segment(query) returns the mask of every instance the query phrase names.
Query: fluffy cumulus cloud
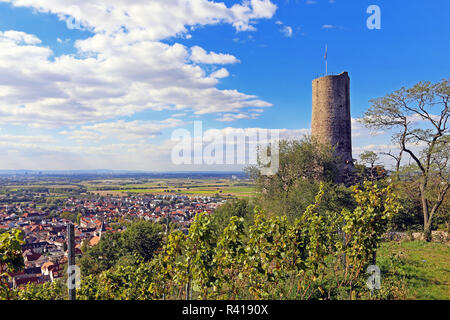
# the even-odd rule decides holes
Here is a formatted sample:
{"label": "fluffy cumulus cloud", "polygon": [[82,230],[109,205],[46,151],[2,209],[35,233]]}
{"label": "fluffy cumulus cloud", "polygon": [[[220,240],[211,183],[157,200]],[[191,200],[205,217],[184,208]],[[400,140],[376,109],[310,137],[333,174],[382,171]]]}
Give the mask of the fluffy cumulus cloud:
{"label": "fluffy cumulus cloud", "polygon": [[41,42],[42,41],[35,36],[19,31],[6,31],[4,32],[0,31],[0,41],[7,43],[9,42],[13,44],[27,44],[31,45],[40,44]]}
{"label": "fluffy cumulus cloud", "polygon": [[236,112],[245,107],[266,107],[272,105],[255,96],[233,90],[220,90],[216,88],[219,79],[229,77],[229,72],[223,68],[210,74],[201,65],[206,64],[220,65],[238,63],[238,59],[231,54],[210,52],[198,46],[188,48],[178,43],[167,44],[160,41],[171,37],[186,36],[190,27],[220,24],[230,24],[238,31],[253,31],[255,20],[273,17],[277,7],[269,0],[250,0],[229,7],[223,3],[205,0],[158,0],[146,1],[116,0],[68,1],[50,0],[43,1],[29,0],[1,0],[14,6],[31,8],[37,12],[53,14],[68,22],[68,26],[77,26],[91,31],[93,35],[86,39],[74,42],[78,54],[57,56],[34,35],[12,30],[0,31],[0,123],[4,123],[42,127],[59,127],[104,121],[132,115],[145,110],[188,110],[198,114],[221,112]]}
{"label": "fluffy cumulus cloud", "polygon": [[218,79],[223,78],[225,78],[229,76],[229,73],[227,69],[223,68],[220,69],[214,72],[210,75],[210,77]]}
{"label": "fluffy cumulus cloud", "polygon": [[194,46],[191,50],[192,53],[190,58],[193,62],[207,64],[233,64],[239,62],[239,60],[235,57],[231,55],[227,54],[219,54],[212,52],[208,53],[202,48],[198,46]]}
{"label": "fluffy cumulus cloud", "polygon": [[57,0],[0,0],[2,2],[8,2],[19,7],[30,7],[40,12],[56,14],[62,20],[69,18],[75,18],[73,24],[79,23],[83,27],[91,30],[96,33],[104,33],[108,34],[123,33],[125,28],[130,37],[130,41],[137,40],[159,40],[187,32],[187,26],[208,25],[223,23],[231,24],[239,31],[254,30],[253,22],[257,19],[271,18],[278,7],[269,0],[250,0],[228,7],[222,2],[216,2],[208,0],[154,0],[150,1],[138,0],[94,0],[90,1],[70,0],[61,1]]}
{"label": "fluffy cumulus cloud", "polygon": [[[88,38],[72,42],[77,53],[57,55],[35,35],[18,30],[0,30],[0,125],[15,126],[29,132],[44,132],[36,135],[9,134],[3,131],[0,135],[0,168],[10,169],[25,168],[46,170],[59,169],[96,169],[100,167],[115,169],[170,170],[170,151],[173,144],[167,140],[157,143],[150,140],[186,123],[182,118],[216,113],[234,120],[260,113],[271,104],[254,95],[231,89],[221,90],[216,87],[221,79],[231,76],[229,71],[221,66],[239,63],[239,59],[230,53],[214,52],[196,45],[188,47],[176,42],[177,38],[191,39],[190,31],[201,26],[229,24],[238,32],[254,31],[258,19],[271,19],[278,7],[269,0],[245,0],[233,5],[211,0],[93,0],[89,1],[71,0],[0,0],[16,7],[28,8],[38,13],[55,15],[69,27],[87,30],[92,34]],[[142,112],[167,110],[179,112],[164,120],[122,120]],[[247,115],[244,110],[257,110]],[[68,42],[58,38],[57,43]],[[173,39],[169,44],[162,40]]]}

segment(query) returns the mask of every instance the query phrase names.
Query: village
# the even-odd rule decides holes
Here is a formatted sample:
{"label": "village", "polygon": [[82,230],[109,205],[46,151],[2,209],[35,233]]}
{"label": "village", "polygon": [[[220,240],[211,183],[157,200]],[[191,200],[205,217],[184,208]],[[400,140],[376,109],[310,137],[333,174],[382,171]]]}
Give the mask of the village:
{"label": "village", "polygon": [[144,195],[83,197],[67,197],[52,213],[47,207],[44,211],[31,203],[23,204],[0,204],[0,231],[17,228],[23,231],[25,243],[21,245],[25,266],[21,272],[10,273],[9,282],[10,287],[15,288],[22,287],[29,283],[39,283],[52,282],[64,276],[64,269],[67,265],[67,224],[74,222],[75,230],[75,251],[78,256],[82,255],[82,245],[93,246],[99,243],[102,235],[106,232],[122,232],[124,227],[118,221],[132,221],[138,219],[143,219],[157,223],[164,223],[168,221],[175,224],[182,232],[187,233],[190,224],[197,213],[204,212],[211,213],[226,200],[209,196],[165,195],[146,194]]}

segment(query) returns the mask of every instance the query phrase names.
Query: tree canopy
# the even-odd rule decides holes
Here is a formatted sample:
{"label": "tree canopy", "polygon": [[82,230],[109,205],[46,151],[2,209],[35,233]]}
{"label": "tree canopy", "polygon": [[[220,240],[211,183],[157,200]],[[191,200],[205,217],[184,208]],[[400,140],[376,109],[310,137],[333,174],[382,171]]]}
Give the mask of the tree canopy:
{"label": "tree canopy", "polygon": [[396,168],[398,172],[402,160],[405,154],[409,155],[417,169],[418,174],[410,176],[418,181],[422,208],[424,232],[427,241],[431,241],[431,228],[433,219],[448,195],[448,191],[450,187],[450,169],[448,164],[450,156],[449,115],[448,103],[450,95],[449,79],[444,79],[440,82],[435,83],[427,82],[420,82],[410,88],[402,88],[381,98],[371,100],[371,106],[365,114],[363,121],[369,128],[392,130],[394,132],[392,139],[399,147],[398,155],[393,155],[397,162]]}

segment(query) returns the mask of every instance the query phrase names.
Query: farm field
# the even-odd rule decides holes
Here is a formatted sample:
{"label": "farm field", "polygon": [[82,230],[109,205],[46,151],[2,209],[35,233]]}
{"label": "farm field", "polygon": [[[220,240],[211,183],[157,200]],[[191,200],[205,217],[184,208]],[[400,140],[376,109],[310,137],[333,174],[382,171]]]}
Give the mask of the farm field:
{"label": "farm field", "polygon": [[91,194],[108,195],[119,195],[136,193],[143,194],[149,193],[156,194],[174,194],[197,195],[211,196],[218,195],[225,197],[233,197],[244,198],[254,196],[254,188],[252,184],[248,182],[235,181],[230,179],[212,180],[208,179],[202,180],[172,179],[158,179],[153,181],[148,181],[140,183],[130,183],[127,181],[90,181],[83,184]]}
{"label": "farm field", "polygon": [[219,196],[226,198],[247,198],[253,196],[255,192],[253,183],[248,180],[243,179],[217,178],[198,178],[194,179],[186,178],[124,178],[116,177],[118,178],[92,179],[80,179],[76,180],[68,178],[64,178],[57,181],[25,181],[22,183],[16,183],[4,184],[0,189],[0,197],[4,197],[8,194],[15,194],[19,196],[29,195],[32,193],[46,193],[47,197],[58,198],[83,194],[100,195],[108,195],[121,196],[131,194],[182,194],[186,195]]}

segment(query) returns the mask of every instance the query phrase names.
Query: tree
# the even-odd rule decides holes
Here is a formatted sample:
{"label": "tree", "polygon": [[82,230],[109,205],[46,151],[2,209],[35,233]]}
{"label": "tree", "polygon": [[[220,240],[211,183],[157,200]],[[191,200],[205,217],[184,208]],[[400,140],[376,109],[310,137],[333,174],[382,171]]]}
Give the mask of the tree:
{"label": "tree", "polygon": [[257,202],[268,215],[286,215],[291,222],[298,218],[314,200],[319,188],[321,181],[326,183],[326,200],[321,205],[321,211],[330,210],[335,210],[339,212],[346,206],[352,207],[352,198],[346,188],[334,184],[337,164],[332,147],[320,144],[309,137],[305,137],[301,140],[280,140],[279,157],[279,169],[274,176],[264,176],[259,173],[258,167],[253,167],[246,170],[255,181],[257,196]]}
{"label": "tree", "polygon": [[400,137],[402,136],[397,134],[392,137],[392,142],[397,146],[400,151],[397,153],[394,151],[390,150],[387,152],[381,152],[381,154],[388,156],[394,159],[395,161],[395,176],[398,181],[401,177],[399,176],[401,163],[403,156],[404,151],[401,144],[401,143]]}
{"label": "tree", "polygon": [[75,223],[76,221],[77,223],[77,213],[73,212],[74,213],[67,211],[63,211],[65,212],[61,213],[61,218],[68,220],[69,220]]}
{"label": "tree", "polygon": [[144,261],[148,261],[152,259],[153,256],[157,249],[161,247],[163,227],[161,225],[148,221],[136,221],[129,226],[123,233],[123,244],[125,249],[131,252],[137,253]]}
{"label": "tree", "polygon": [[76,223],[79,224],[80,224],[81,219],[83,216],[81,212],[80,211],[77,215],[76,219]]}
{"label": "tree", "polygon": [[102,235],[101,239],[98,244],[86,250],[86,244],[83,245],[83,255],[80,260],[81,270],[83,274],[98,274],[102,272],[118,265],[135,265],[139,260],[146,261],[151,260],[156,251],[161,247],[162,235],[163,229],[161,225],[146,221],[139,220],[128,225],[127,229],[123,232],[108,232]]}
{"label": "tree", "polygon": [[374,179],[374,168],[375,164],[378,160],[378,156],[375,152],[371,151],[365,151],[359,155],[360,159],[363,164],[368,164],[370,167],[370,178],[372,182]]}
{"label": "tree", "polygon": [[221,234],[230,221],[231,217],[235,216],[243,219],[245,226],[248,226],[251,222],[253,218],[254,209],[254,205],[250,203],[248,199],[236,199],[231,201],[228,201],[217,208],[214,212],[211,217],[211,223],[213,228],[217,235]]}
{"label": "tree", "polygon": [[[448,164],[450,152],[448,119],[449,115],[448,102],[450,95],[450,87],[446,78],[435,84],[428,82],[420,82],[409,89],[403,88],[381,98],[371,100],[371,106],[365,114],[363,121],[367,127],[377,129],[394,130],[393,140],[397,141],[400,145],[399,162],[404,154],[408,154],[416,165],[418,173],[414,178],[418,182],[420,194],[423,218],[424,237],[426,241],[431,241],[431,228],[433,219],[444,201],[450,187],[450,172]],[[422,150],[416,151],[418,147]]]}
{"label": "tree", "polygon": [[[102,235],[101,239],[98,244],[88,249],[84,252],[82,257],[80,260],[81,273],[85,275],[92,274],[98,274],[113,267],[117,262],[125,253],[123,247],[122,237],[120,233],[109,233],[109,232]],[[86,246],[82,249],[85,250]]]}

